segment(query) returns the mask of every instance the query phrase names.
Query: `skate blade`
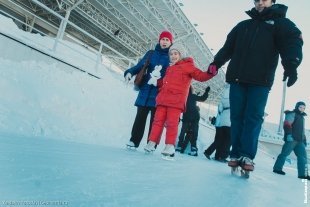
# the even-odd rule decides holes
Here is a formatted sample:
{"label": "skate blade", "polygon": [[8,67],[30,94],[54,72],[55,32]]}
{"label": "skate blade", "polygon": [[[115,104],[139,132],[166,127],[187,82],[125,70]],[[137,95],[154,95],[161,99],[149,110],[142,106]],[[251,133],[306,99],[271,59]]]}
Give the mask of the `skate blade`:
{"label": "skate blade", "polygon": [[137,151],[137,148],[129,145],[126,145],[126,149],[130,151]]}
{"label": "skate blade", "polygon": [[151,151],[144,149],[145,154],[150,155],[148,154],[153,154],[154,151],[151,150]]}
{"label": "skate blade", "polygon": [[163,152],[161,154],[164,156],[174,157],[175,155],[175,153],[171,154]]}
{"label": "skate blade", "polygon": [[250,171],[247,171],[242,169],[241,171],[241,175],[239,175],[243,178],[248,179],[250,176]]}
{"label": "skate blade", "polygon": [[175,161],[174,157],[172,157],[168,155],[169,156],[165,155],[162,155],[162,159],[169,161]]}
{"label": "skate blade", "polygon": [[238,167],[231,167],[231,174],[234,175],[239,176],[240,175],[240,171]]}

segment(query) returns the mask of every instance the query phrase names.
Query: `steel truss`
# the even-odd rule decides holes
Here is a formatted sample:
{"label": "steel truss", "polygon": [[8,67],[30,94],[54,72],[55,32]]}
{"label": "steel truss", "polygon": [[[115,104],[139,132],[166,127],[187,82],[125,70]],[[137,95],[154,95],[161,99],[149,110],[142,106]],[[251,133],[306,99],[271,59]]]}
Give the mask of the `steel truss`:
{"label": "steel truss", "polygon": [[[213,60],[213,55],[194,27],[184,14],[175,0],[72,0],[37,0],[63,17],[70,11],[68,20],[107,45],[120,53],[123,57],[106,47],[100,50],[101,46],[98,42],[68,24],[65,29],[65,33],[78,39],[108,57],[117,65],[122,69],[126,69],[130,63],[124,56],[135,62],[139,58],[148,50],[154,47],[158,40],[159,33],[164,30],[168,30],[172,32],[176,41],[182,43],[186,49],[189,55],[193,57],[197,66],[202,70],[206,70],[208,66]],[[56,36],[57,30],[61,25],[61,20],[57,17],[39,6],[31,0],[0,0],[1,4],[8,8],[19,16],[24,18],[24,21],[35,27],[39,26],[50,32],[49,35]],[[210,95],[207,102],[214,104],[218,103],[224,85],[225,75],[223,71],[219,69],[219,73],[216,77],[205,83],[193,82],[196,91],[203,92],[207,85],[211,85],[211,90]],[[9,4],[10,1],[20,5],[29,12],[24,12]],[[35,18],[35,15],[49,22],[53,27],[43,23],[39,18]]]}

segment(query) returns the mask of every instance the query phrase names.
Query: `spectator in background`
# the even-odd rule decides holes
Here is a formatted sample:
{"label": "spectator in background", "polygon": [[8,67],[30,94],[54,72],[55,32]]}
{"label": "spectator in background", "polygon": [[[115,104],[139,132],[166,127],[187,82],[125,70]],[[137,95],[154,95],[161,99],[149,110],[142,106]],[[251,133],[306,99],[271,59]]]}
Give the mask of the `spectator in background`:
{"label": "spectator in background", "polygon": [[214,141],[204,152],[204,154],[208,159],[212,159],[210,157],[213,152],[216,151],[215,156],[215,160],[222,162],[227,162],[226,158],[229,156],[230,146],[231,146],[230,131],[231,126],[230,115],[230,108],[229,95],[230,85],[226,84],[223,92],[222,97],[218,106],[218,112],[215,121],[215,125],[216,131]]}

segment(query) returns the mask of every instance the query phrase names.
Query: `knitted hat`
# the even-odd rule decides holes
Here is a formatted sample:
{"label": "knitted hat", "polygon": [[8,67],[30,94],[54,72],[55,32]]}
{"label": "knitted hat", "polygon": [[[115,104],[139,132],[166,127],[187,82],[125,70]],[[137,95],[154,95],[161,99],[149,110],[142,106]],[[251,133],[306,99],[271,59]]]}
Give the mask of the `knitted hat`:
{"label": "knitted hat", "polygon": [[173,42],[173,38],[172,34],[168,31],[164,31],[160,34],[159,39],[159,41],[163,38],[165,37],[169,39],[171,43]]}
{"label": "knitted hat", "polygon": [[305,106],[307,105],[302,101],[300,101],[296,103],[295,108],[296,109],[300,108],[298,107],[302,105]]}
{"label": "knitted hat", "polygon": [[169,52],[170,54],[170,51],[175,50],[179,52],[180,54],[180,58],[182,59],[186,57],[186,53],[184,48],[181,44],[177,43],[175,43],[170,47]]}
{"label": "knitted hat", "polygon": [[276,0],[272,0],[273,3],[276,3]]}

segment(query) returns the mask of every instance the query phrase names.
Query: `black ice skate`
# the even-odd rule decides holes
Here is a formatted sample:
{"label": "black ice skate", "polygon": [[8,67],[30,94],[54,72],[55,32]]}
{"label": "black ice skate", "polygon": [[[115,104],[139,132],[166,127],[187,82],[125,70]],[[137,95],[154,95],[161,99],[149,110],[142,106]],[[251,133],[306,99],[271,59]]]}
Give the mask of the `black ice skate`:
{"label": "black ice skate", "polygon": [[191,152],[188,153],[188,155],[193,156],[198,156],[198,151],[197,147],[191,147]]}

